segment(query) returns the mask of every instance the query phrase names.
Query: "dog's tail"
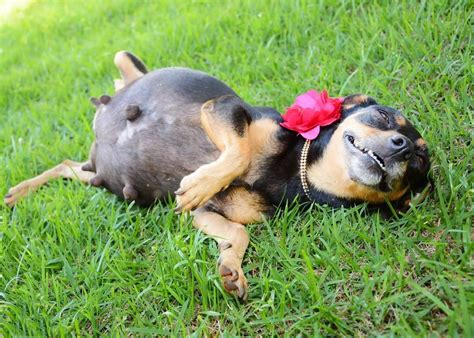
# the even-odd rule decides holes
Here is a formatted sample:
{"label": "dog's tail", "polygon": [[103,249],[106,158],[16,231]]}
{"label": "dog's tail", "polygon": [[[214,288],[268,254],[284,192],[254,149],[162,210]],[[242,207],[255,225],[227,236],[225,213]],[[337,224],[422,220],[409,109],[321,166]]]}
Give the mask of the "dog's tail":
{"label": "dog's tail", "polygon": [[140,59],[130,52],[126,51],[121,51],[115,54],[114,62],[117,67],[121,73],[122,79],[115,80],[115,90],[117,91],[121,89],[137,79],[143,76],[148,72],[144,63]]}

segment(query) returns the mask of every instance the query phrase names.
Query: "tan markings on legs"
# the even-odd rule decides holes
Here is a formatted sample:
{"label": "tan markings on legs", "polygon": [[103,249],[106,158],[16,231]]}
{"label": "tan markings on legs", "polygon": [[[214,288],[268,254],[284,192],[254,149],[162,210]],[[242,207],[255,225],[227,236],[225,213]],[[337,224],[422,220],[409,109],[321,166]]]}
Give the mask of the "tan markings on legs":
{"label": "tan markings on legs", "polygon": [[115,83],[115,90],[117,91],[121,89],[137,79],[145,75],[135,66],[130,58],[125,51],[121,51],[115,54],[114,62],[117,67],[121,73],[122,79],[118,79],[114,81]]}
{"label": "tan markings on legs", "polygon": [[246,125],[242,136],[240,136],[234,131],[232,126],[222,121],[212,113],[214,109],[214,105],[211,100],[203,105],[201,109],[201,123],[203,128],[211,140],[221,152],[219,158],[215,161],[200,167],[196,171],[182,179],[179,190],[176,193],[177,197],[177,210],[191,210],[202,205],[220,191],[224,189],[236,178],[244,173],[248,168],[250,160],[250,152],[248,138],[248,126]]}
{"label": "tan markings on legs", "polygon": [[52,168],[33,178],[24,181],[14,187],[10,188],[8,194],[5,196],[4,201],[7,205],[11,207],[17,203],[17,201],[29,193],[34,191],[52,179],[62,178],[77,179],[83,182],[88,183],[95,176],[95,172],[85,171],[82,169],[83,163],[76,162],[69,160],[65,160],[60,164]]}
{"label": "tan markings on legs", "polygon": [[219,275],[221,275],[223,286],[227,291],[236,295],[243,300],[247,299],[248,291],[248,285],[241,266],[243,258],[249,242],[249,237],[243,225],[229,220],[218,214],[201,208],[193,212],[194,218],[193,224],[195,228],[199,229],[209,236],[213,237],[219,245],[220,255],[218,262]]}
{"label": "tan markings on legs", "polygon": [[243,187],[235,187],[231,186],[226,190],[218,194],[207,204],[210,205],[216,209],[228,219],[241,224],[247,224],[262,221],[264,217],[263,214],[268,211],[268,207],[258,193],[249,191]]}
{"label": "tan markings on legs", "polygon": [[278,123],[271,119],[263,118],[252,122],[249,127],[249,141],[251,153],[251,160],[248,172],[246,172],[243,178],[247,183],[252,184],[258,179],[259,179],[262,171],[262,166],[267,166],[266,159],[280,151],[281,143],[275,138],[280,127]]}

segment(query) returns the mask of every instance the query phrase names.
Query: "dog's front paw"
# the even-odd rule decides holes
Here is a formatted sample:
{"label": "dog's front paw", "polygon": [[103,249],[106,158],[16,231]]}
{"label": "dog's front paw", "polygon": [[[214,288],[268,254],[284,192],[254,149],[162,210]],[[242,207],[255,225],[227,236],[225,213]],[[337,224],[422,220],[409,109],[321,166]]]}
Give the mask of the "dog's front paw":
{"label": "dog's front paw", "polygon": [[201,206],[209,200],[224,187],[219,182],[215,177],[211,177],[203,173],[197,171],[183,178],[180,184],[180,188],[175,192],[176,196],[177,204],[176,210],[177,212],[193,210]]}
{"label": "dog's front paw", "polygon": [[219,261],[219,272],[224,287],[226,291],[237,296],[241,301],[246,301],[248,296],[248,285],[239,261],[230,259],[225,259],[221,258]]}

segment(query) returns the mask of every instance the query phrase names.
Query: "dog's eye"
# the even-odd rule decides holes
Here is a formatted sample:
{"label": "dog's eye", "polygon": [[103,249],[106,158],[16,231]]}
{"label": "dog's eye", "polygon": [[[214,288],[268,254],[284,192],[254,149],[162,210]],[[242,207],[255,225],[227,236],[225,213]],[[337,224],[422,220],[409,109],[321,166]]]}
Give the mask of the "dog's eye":
{"label": "dog's eye", "polygon": [[389,116],[388,116],[387,112],[382,109],[377,109],[377,111],[378,111],[380,115],[384,120],[387,124],[387,126],[390,122]]}

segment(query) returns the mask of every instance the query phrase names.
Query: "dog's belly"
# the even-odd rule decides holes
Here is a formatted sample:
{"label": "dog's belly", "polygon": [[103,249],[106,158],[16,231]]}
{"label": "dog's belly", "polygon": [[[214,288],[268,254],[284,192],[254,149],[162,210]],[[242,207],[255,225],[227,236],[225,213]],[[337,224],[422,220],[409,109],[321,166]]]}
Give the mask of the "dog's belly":
{"label": "dog's belly", "polygon": [[114,144],[98,142],[96,148],[96,169],[103,181],[103,185],[118,196],[123,197],[123,189],[127,184],[137,191],[136,202],[141,205],[148,205],[159,199],[165,198],[177,189],[182,178],[194,171],[202,165],[213,161],[218,157],[219,153],[215,147],[206,139],[204,133],[198,133],[194,127],[172,126],[161,128],[150,127],[137,132],[124,142]]}
{"label": "dog's belly", "polygon": [[[148,74],[117,93],[108,104],[99,108],[94,123],[96,151],[91,155],[98,176],[106,188],[122,198],[125,185],[131,187],[137,192],[136,202],[141,205],[149,205],[158,199],[165,198],[177,189],[182,178],[194,171],[202,165],[214,161],[219,155],[219,151],[208,138],[200,125],[200,109],[203,103],[213,98],[235,93],[223,83],[205,74],[185,69],[163,69]],[[141,114],[133,121],[127,120],[125,110],[132,103],[140,108]]]}

